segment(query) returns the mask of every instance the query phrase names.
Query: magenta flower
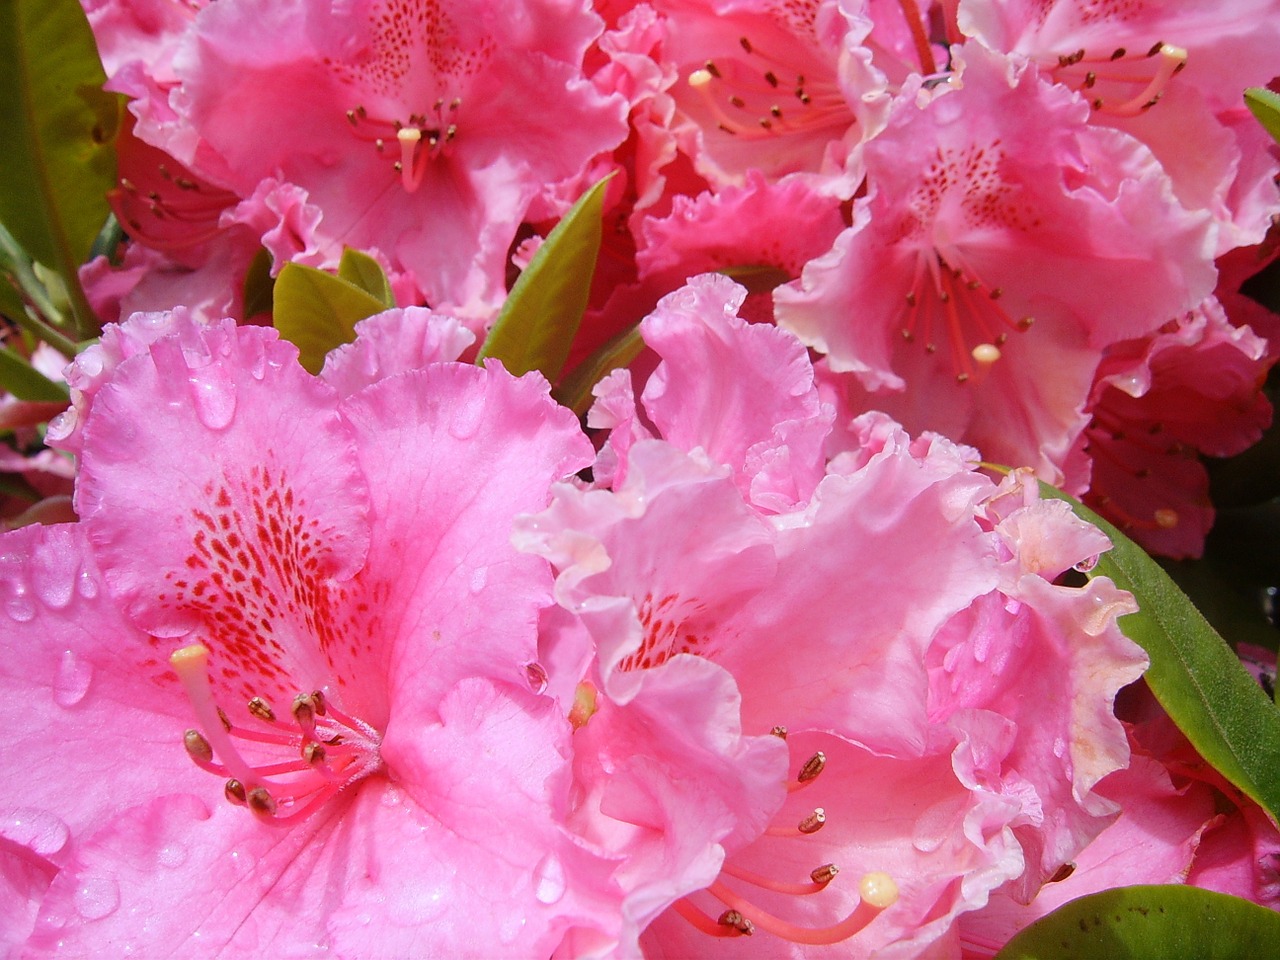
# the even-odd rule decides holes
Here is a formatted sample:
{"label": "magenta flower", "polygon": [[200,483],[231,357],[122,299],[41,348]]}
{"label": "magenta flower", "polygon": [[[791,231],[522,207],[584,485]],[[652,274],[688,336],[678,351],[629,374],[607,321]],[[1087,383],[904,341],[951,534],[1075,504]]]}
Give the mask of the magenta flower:
{"label": "magenta flower", "polygon": [[599,19],[579,0],[540,0],[487,10],[453,2],[422,8],[395,0],[323,5],[236,0],[211,5],[197,17],[175,59],[184,129],[199,137],[187,161],[199,172],[247,199],[267,177],[294,183],[323,215],[314,232],[314,245],[335,260],[343,245],[380,249],[396,269],[409,271],[431,305],[464,307],[477,316],[502,302],[507,251],[531,200],[546,187],[578,174],[594,155],[617,145],[625,136],[622,98],[602,96],[581,74],[582,55],[601,28]]}
{"label": "magenta flower", "polygon": [[623,891],[622,953],[633,950],[632,937],[656,956],[691,956],[707,950],[706,937],[755,935],[733,946],[743,956],[805,956],[838,941],[860,957],[884,950],[919,956],[954,942],[954,921],[1002,888],[1030,896],[1109,822],[1115,808],[1093,790],[1101,777],[1127,763],[1128,746],[1110,707],[1117,690],[1140,674],[1146,660],[1114,624],[1133,602],[1106,580],[1075,590],[1053,581],[1110,545],[1060,504],[1040,503],[1034,482],[1020,474],[999,485],[973,472],[969,452],[935,436],[913,440],[883,415],[867,415],[834,432],[801,344],[772,327],[747,325],[733,315],[745,292],[721,277],[703,276],[664,300],[641,329],[662,360],[628,418],[622,377],[601,388],[596,421],[615,424],[600,460],[608,489],[558,485],[550,509],[521,523],[517,543],[552,560],[560,605],[582,624],[578,634],[562,626],[543,641],[563,670],[574,670],[575,779],[589,801],[575,812],[574,827],[623,862],[615,876]]}
{"label": "magenta flower", "polygon": [[[551,402],[539,377],[513,378],[500,369],[439,362],[382,379],[345,397],[300,369],[294,348],[264,328],[200,327],[178,317],[163,335],[119,333],[131,349],[97,384],[82,415],[76,525],[19,531],[0,540],[5,699],[4,878],[10,889],[25,883],[15,940],[35,951],[407,955],[549,955],[572,929],[616,926],[605,911],[608,867],[566,833],[571,725],[540,688],[535,626],[551,585],[544,561],[515,553],[508,541],[512,516],[545,506],[548,484],[588,463],[590,450],[571,415]],[[456,325],[444,324],[436,349],[448,352],[458,340]],[[349,387],[360,367],[377,378],[356,349],[344,375]],[[28,872],[14,881],[14,854]]]}
{"label": "magenta flower", "polygon": [[[831,370],[848,375],[836,389],[853,412],[880,407],[914,431],[935,430],[980,448],[987,460],[1033,466],[1047,479],[1062,481],[1067,455],[1087,422],[1083,411],[1102,352],[1111,342],[1145,335],[1207,296],[1214,282],[1211,218],[1179,207],[1153,156],[1134,139],[1087,125],[1087,107],[1066,90],[1048,85],[1035,72],[969,44],[960,89],[940,87],[922,109],[914,89],[899,97],[886,130],[864,148],[871,193],[854,204],[854,222],[829,253],[808,264],[800,281],[775,291],[778,322],[825,355]],[[1087,477],[1075,474],[1066,483],[1080,489]]]}

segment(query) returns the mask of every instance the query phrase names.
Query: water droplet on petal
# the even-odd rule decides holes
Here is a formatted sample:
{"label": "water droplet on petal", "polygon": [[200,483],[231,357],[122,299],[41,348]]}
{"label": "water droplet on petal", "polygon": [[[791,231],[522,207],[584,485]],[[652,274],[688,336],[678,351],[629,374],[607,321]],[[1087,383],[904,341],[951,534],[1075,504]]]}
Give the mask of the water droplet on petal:
{"label": "water droplet on petal", "polygon": [[189,854],[187,847],[180,843],[171,843],[164,846],[158,854],[158,861],[163,867],[176,868],[181,866],[187,861]]}
{"label": "water droplet on petal", "polygon": [[549,677],[545,668],[536,661],[531,661],[523,665],[526,679],[531,690],[538,695],[546,691],[549,681]]}
{"label": "water droplet on petal", "polygon": [[77,588],[80,596],[86,599],[92,599],[98,595],[98,583],[92,574],[87,571],[83,571],[79,576],[77,582]]}
{"label": "water droplet on petal", "polygon": [[473,572],[470,581],[470,589],[473,594],[479,594],[484,588],[487,581],[487,567],[478,567]]}
{"label": "water droplet on petal", "polygon": [[6,602],[6,611],[13,620],[20,622],[28,622],[35,617],[35,605],[23,588]]}
{"label": "water droplet on petal", "polygon": [[45,811],[31,808],[20,808],[0,819],[0,837],[30,850],[39,856],[47,858],[53,857],[64,849],[70,837],[68,828],[62,820]]}
{"label": "water droplet on petal", "polygon": [[66,650],[62,655],[54,680],[53,689],[54,700],[62,707],[69,708],[80,702],[86,695],[92,676],[92,665],[78,656],[72,650]]}
{"label": "water droplet on petal", "polygon": [[448,432],[456,439],[464,440],[470,438],[477,432],[483,419],[485,409],[483,403],[473,401],[466,403],[460,403],[451,411],[452,415],[448,424]]}
{"label": "water droplet on petal", "polygon": [[188,378],[197,415],[205,426],[213,430],[222,430],[232,421],[236,406],[236,387],[228,371],[221,365],[212,364],[190,372]]}
{"label": "water droplet on petal", "polygon": [[535,897],[541,903],[550,905],[560,901],[566,892],[567,884],[564,867],[554,853],[549,853],[539,861],[534,870]]}
{"label": "water droplet on petal", "polygon": [[80,916],[89,921],[102,919],[112,914],[119,907],[119,890],[115,881],[108,877],[89,877],[82,881],[74,896],[75,907]]}

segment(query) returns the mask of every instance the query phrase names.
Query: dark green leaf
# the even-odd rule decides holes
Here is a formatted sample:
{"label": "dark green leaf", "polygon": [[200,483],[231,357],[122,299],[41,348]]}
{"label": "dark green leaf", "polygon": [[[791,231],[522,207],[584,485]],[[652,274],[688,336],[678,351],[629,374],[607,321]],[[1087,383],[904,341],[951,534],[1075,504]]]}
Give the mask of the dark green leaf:
{"label": "dark green leaf", "polygon": [[383,304],[365,291],[343,279],[313,268],[291,263],[285,265],[278,275],[274,288],[273,324],[280,334],[299,348],[301,364],[312,374],[319,372],[329,351],[354,339],[354,327],[358,321],[383,310]]}
{"label": "dark green leaf", "polygon": [[65,386],[54,383],[30,365],[24,357],[6,347],[0,347],[0,388],[7,391],[20,400],[36,402],[66,402],[69,398],[69,392]]}
{"label": "dark green leaf", "polygon": [[603,195],[610,177],[606,177],[584,194],[556,226],[536,252],[526,270],[520,275],[478,354],[478,361],[491,357],[498,358],[511,373],[518,375],[537,369],[554,384],[559,377],[586,307],[602,234]]}
{"label": "dark green leaf", "polygon": [[376,298],[388,309],[395,307],[395,298],[386,275],[377,261],[365,253],[348,247],[344,251],[339,264],[338,275]]}
{"label": "dark green leaf", "polygon": [[1152,664],[1144,677],[1157,699],[1205,760],[1260,805],[1275,819],[1280,808],[1280,712],[1246,671],[1236,655],[1159,565],[1118,529],[1074,499],[1043,483],[1043,494],[1069,502],[1079,517],[1100,527],[1111,538],[1113,549],[1103,554],[1088,576],[1106,576],[1136,596],[1141,610],[1118,621],[1125,634],[1146,649]]}
{"label": "dark green leaf", "polygon": [[1074,900],[1021,931],[997,955],[996,960],[1102,960],[1250,960],[1271,955],[1280,941],[1280,914],[1242,899],[1194,887],[1169,885],[1116,888]]}
{"label": "dark green leaf", "polygon": [[81,337],[91,335],[96,325],[78,282],[77,269],[85,260],[109,212],[105,194],[115,184],[115,156],[112,145],[119,119],[120,97],[101,91],[105,78],[88,23],[77,0],[3,0],[0,4],[0,139],[5,155],[5,174],[0,180],[0,220],[34,259],[60,272],[68,286]]}
{"label": "dark green leaf", "polygon": [[610,339],[566,376],[552,392],[554,398],[580,416],[588,410],[593,400],[592,388],[612,370],[628,365],[643,350],[644,344],[637,327],[633,327]]}
{"label": "dark green leaf", "polygon": [[258,251],[251,262],[246,274],[242,290],[243,315],[246,320],[260,314],[272,312],[275,280],[271,275],[272,258],[269,252],[264,248]]}
{"label": "dark green leaf", "polygon": [[1249,109],[1273,138],[1280,144],[1280,95],[1266,88],[1254,87],[1246,90],[1244,94],[1245,101]]}

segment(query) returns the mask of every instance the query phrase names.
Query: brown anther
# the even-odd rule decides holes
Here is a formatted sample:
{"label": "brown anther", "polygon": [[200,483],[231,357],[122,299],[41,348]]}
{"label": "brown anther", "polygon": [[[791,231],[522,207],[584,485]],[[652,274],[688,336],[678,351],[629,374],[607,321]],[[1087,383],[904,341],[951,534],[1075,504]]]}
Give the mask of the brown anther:
{"label": "brown anther", "polygon": [[820,807],[814,809],[813,813],[807,816],[799,823],[797,828],[801,833],[806,835],[815,833],[823,827],[826,821],[825,810]]}
{"label": "brown anther", "polygon": [[950,298],[950,294],[949,291],[944,290],[938,293],[940,301],[944,303],[949,302]]}
{"label": "brown anther", "polygon": [[403,171],[403,167],[402,162],[398,160],[393,163],[393,170],[398,173]]}
{"label": "brown anther", "polygon": [[359,118],[363,119],[367,116],[367,112],[365,108],[361,105],[357,105],[355,109],[356,114]]}
{"label": "brown anther", "polygon": [[325,699],[322,690],[314,690],[311,694],[313,707],[317,715],[322,716],[326,715]]}
{"label": "brown anther", "polygon": [[264,787],[256,787],[247,792],[247,804],[255,812],[273,816],[277,808],[275,800]]}
{"label": "brown anther", "polygon": [[445,135],[446,141],[450,141],[457,135],[457,124],[451,124],[446,128]]}
{"label": "brown anther", "polygon": [[719,924],[736,930],[739,935],[749,936],[754,933],[754,924],[736,910],[730,909],[723,912],[718,920]]}
{"label": "brown anther", "polygon": [[164,162],[157,165],[157,169],[163,179],[168,180],[172,180],[172,176]]}
{"label": "brown anther", "polygon": [[460,97],[455,97],[450,101],[449,106],[449,111],[455,111],[459,109],[461,102]]}
{"label": "brown anther", "polygon": [[1034,317],[1027,316],[1017,320],[1017,326],[1021,331],[1025,331],[1031,328],[1035,321]]}
{"label": "brown anther", "polygon": [[1086,75],[1082,85],[1086,89],[1092,88],[1096,84],[1097,76],[1095,72],[1089,71]]}
{"label": "brown anther", "polygon": [[352,126],[358,125],[358,121],[354,110],[346,110],[346,117],[349,122]]}
{"label": "brown anther", "polygon": [[981,286],[981,282],[977,280],[969,280],[966,284],[967,289],[974,291],[978,290]]}
{"label": "brown anther", "polygon": [[1140,108],[1141,111],[1145,111],[1150,109],[1156,105],[1160,100],[1163,94],[1160,92],[1155,95],[1148,101],[1143,104]]}
{"label": "brown anther", "polygon": [[772,123],[768,118],[762,117],[758,121],[759,125],[764,129],[768,130],[772,128]]}
{"label": "brown anther", "polygon": [[785,741],[788,735],[787,727],[779,725],[772,728],[770,734]]}
{"label": "brown anther", "polygon": [[304,726],[313,723],[316,711],[310,695],[306,694],[298,694],[294,699],[291,708],[292,715],[299,724]]}
{"label": "brown anther", "polygon": [[184,732],[183,740],[185,749],[192,758],[198,761],[208,762],[212,760],[212,750],[208,741],[198,730],[189,729]]}
{"label": "brown anther", "polygon": [[225,730],[229,732],[232,728],[232,723],[222,707],[217,707],[217,712],[220,720]]}
{"label": "brown anther", "polygon": [[739,39],[739,43],[744,51],[749,54],[753,53],[753,47],[747,36],[741,36]]}
{"label": "brown anther", "polygon": [[720,123],[716,126],[724,133],[732,135],[736,135],[737,131],[728,126],[723,123]]}
{"label": "brown anther", "polygon": [[189,191],[198,190],[198,185],[193,181],[186,178],[180,177],[175,180],[176,185],[181,189],[185,191]]}
{"label": "brown anther", "polygon": [[151,201],[159,201],[161,198],[159,193],[153,190],[147,193],[147,198]]}
{"label": "brown anther", "polygon": [[1002,332],[996,336],[994,343],[997,347],[1001,346],[1008,341],[1008,336],[1006,332]]}
{"label": "brown anther", "polygon": [[441,97],[436,100],[432,108],[436,111],[440,111],[444,104],[444,99]]}
{"label": "brown anther", "polygon": [[810,876],[811,880],[816,884],[825,885],[831,882],[839,872],[839,868],[835,864],[827,863],[811,871]]}
{"label": "brown anther", "polygon": [[968,373],[961,373],[957,374],[955,379],[958,384],[965,384],[970,378]]}
{"label": "brown anther", "polygon": [[275,720],[275,716],[274,712],[270,706],[263,698],[255,696],[248,701],[248,711],[254,716],[266,722],[270,722]]}
{"label": "brown anther", "polygon": [[1077,865],[1073,862],[1070,862],[1062,864],[1055,873],[1051,876],[1047,882],[1051,883],[1060,882],[1067,879],[1074,873]]}
{"label": "brown anther", "polygon": [[776,75],[771,71],[765,71],[764,78],[771,87],[776,88],[779,86],[779,81]]}
{"label": "brown anther", "polygon": [[917,297],[915,291],[911,291],[906,294],[906,301],[908,305],[914,307],[917,302]]}
{"label": "brown anther", "polygon": [[780,107],[776,104],[770,106],[770,114],[776,119],[781,119],[782,115],[782,111]]}
{"label": "brown anther", "polygon": [[714,78],[720,79],[722,75],[712,60],[707,60],[704,65],[704,69]]}
{"label": "brown anther", "polygon": [[745,108],[745,102],[741,97],[734,95],[729,98],[729,103],[736,108]]}
{"label": "brown anther", "polygon": [[382,138],[376,138],[375,141],[375,148],[378,152],[382,152],[385,148],[385,144]]}
{"label": "brown anther", "polygon": [[998,300],[1003,294],[1002,288],[996,287],[991,290],[988,295],[990,300]]}
{"label": "brown anther", "polygon": [[122,177],[119,182],[121,187],[125,190],[132,193],[136,193],[138,188],[127,178]]}
{"label": "brown anther", "polygon": [[929,343],[925,345],[925,350],[927,354],[934,354],[937,350],[937,345],[934,343]]}
{"label": "brown anther", "polygon": [[325,762],[327,754],[323,745],[314,741],[310,741],[303,746],[301,753],[302,758],[310,765],[317,766]]}
{"label": "brown anther", "polygon": [[1162,50],[1164,46],[1164,41],[1158,41],[1148,51],[1146,55],[1149,58],[1158,55]]}
{"label": "brown anther", "polygon": [[245,805],[247,802],[247,796],[245,788],[242,782],[233,778],[227,780],[224,786],[224,794],[229,801],[238,805]]}
{"label": "brown anther", "polygon": [[1113,61],[1123,58],[1127,52],[1126,48],[1120,47],[1111,53],[1110,59]]}
{"label": "brown anther", "polygon": [[821,751],[817,751],[804,763],[797,776],[797,780],[802,783],[807,783],[815,779],[823,772],[826,762],[825,754]]}
{"label": "brown anther", "polygon": [[905,342],[911,342],[915,339],[913,334],[908,328],[902,328],[900,331],[902,337]]}
{"label": "brown anther", "polygon": [[1091,101],[1091,106],[1093,110],[1099,111],[1103,108],[1103,101],[1100,97]]}
{"label": "brown anther", "polygon": [[811,99],[803,89],[796,89],[796,96],[802,104],[807,105],[811,102]]}

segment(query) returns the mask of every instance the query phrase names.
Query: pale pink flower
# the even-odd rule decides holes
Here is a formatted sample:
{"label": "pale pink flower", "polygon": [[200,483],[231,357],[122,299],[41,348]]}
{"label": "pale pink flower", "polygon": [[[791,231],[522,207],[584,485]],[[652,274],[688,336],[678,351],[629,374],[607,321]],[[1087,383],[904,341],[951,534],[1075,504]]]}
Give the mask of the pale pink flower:
{"label": "pale pink flower", "polygon": [[[1114,625],[1132,601],[1103,579],[1082,590],[1053,585],[1060,572],[1109,546],[1098,532],[1038,498],[1035,484],[1020,475],[998,486],[964,462],[971,452],[933,436],[913,440],[884,416],[868,415],[847,426],[830,461],[820,441],[831,425],[800,345],[771,327],[747,325],[732,314],[744,295],[721,277],[701,277],[665,301],[641,329],[663,359],[628,419],[624,376],[601,389],[602,417],[617,424],[607,447],[609,488],[556,487],[552,508],[521,523],[517,543],[550,559],[559,572],[556,598],[581,622],[585,637],[559,626],[554,634],[557,661],[577,673],[575,777],[591,801],[576,812],[575,827],[603,849],[625,858],[615,877],[624,891],[623,954],[639,929],[646,954],[683,957],[707,950],[706,935],[729,936],[752,924],[756,935],[733,945],[741,956],[803,956],[836,941],[852,956],[941,954],[955,946],[954,920],[1009,884],[1033,891],[1107,824],[1114,808],[1094,793],[1096,782],[1128,759],[1123,732],[1110,710],[1115,691],[1140,673],[1146,660]],[[1028,682],[1040,685],[1034,698],[1017,696]],[[786,726],[785,751],[769,734]]]}
{"label": "pale pink flower", "polygon": [[[224,951],[286,955],[549,955],[571,930],[615,927],[605,864],[566,833],[572,729],[551,698],[539,695],[536,625],[552,585],[543,561],[515,553],[508,542],[511,518],[546,504],[548,484],[589,462],[590,449],[572,416],[548,399],[544,380],[461,364],[435,363],[389,376],[345,397],[298,366],[295,349],[265,328],[199,325],[175,316],[162,334],[124,329],[95,374],[79,431],[78,524],[12,533],[0,540],[5,695],[4,884],[21,894],[18,940],[34,921],[29,951],[205,954]],[[347,379],[361,362],[353,347]]]}
{"label": "pale pink flower", "polygon": [[625,135],[622,98],[602,96],[581,73],[582,54],[601,26],[582,0],[537,0],[492,10],[452,2],[425,9],[404,0],[362,0],[354,4],[275,3],[264,0],[225,0],[201,11],[174,60],[181,87],[182,123],[199,137],[188,164],[245,198],[265,178],[294,183],[323,215],[314,235],[319,250],[335,261],[343,245],[380,248],[395,268],[410,272],[429,303],[480,315],[502,301],[507,250],[532,199],[548,185],[577,175],[593,156],[618,144]]}
{"label": "pale pink flower", "polygon": [[[911,90],[900,95],[886,131],[863,148],[871,193],[854,204],[853,226],[838,238],[831,252],[808,264],[800,281],[775,290],[777,321],[826,356],[830,370],[840,374],[833,390],[853,412],[882,407],[912,431],[935,430],[975,446],[991,461],[1034,466],[1044,478],[1062,483],[1066,457],[1087,421],[1083,412],[1102,351],[1114,341],[1145,335],[1204,298],[1213,287],[1212,228],[1207,214],[1187,212],[1177,204],[1154,157],[1133,138],[1087,125],[1087,107],[1068,91],[1045,83],[1033,69],[968,45],[960,89],[940,86],[922,108]],[[1069,486],[1080,488],[1084,477],[1066,477]]]}

